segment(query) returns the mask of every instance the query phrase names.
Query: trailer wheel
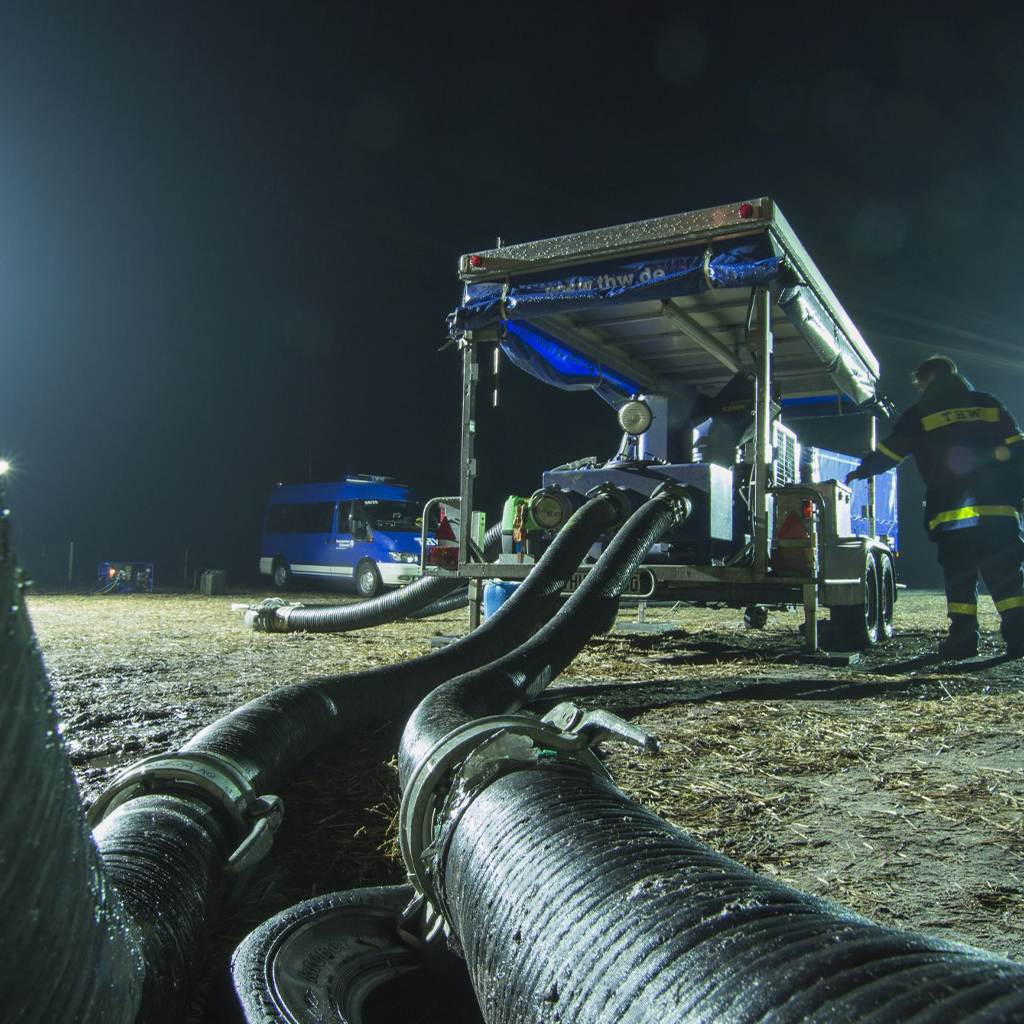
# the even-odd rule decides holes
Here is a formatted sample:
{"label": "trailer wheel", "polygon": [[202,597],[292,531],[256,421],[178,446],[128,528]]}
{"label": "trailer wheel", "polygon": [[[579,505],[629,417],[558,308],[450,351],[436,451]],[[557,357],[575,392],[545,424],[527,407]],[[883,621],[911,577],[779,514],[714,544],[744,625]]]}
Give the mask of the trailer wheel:
{"label": "trailer wheel", "polygon": [[866,550],[863,573],[864,583],[864,599],[861,604],[832,606],[829,617],[833,627],[833,645],[842,650],[852,650],[868,648],[876,644],[880,636],[880,591],[878,566],[872,552]]}
{"label": "trailer wheel", "polygon": [[896,584],[894,564],[891,555],[880,552],[877,559],[878,567],[879,595],[879,641],[885,641],[891,639],[894,633],[894,626],[893,621],[896,596]]}
{"label": "trailer wheel", "polygon": [[402,911],[413,895],[412,886],[391,886],[324,895],[296,905],[264,923],[242,941],[232,957],[233,997],[224,1001],[234,1003],[232,1020],[241,1009],[246,1021],[272,1022],[326,1020],[356,1024],[377,1021],[453,1021],[480,1019],[465,963],[445,948],[427,953],[415,950],[397,935]]}
{"label": "trailer wheel", "polygon": [[375,564],[371,559],[364,559],[358,563],[355,573],[356,590],[361,598],[371,598],[377,593],[381,586],[380,576]]}
{"label": "trailer wheel", "polygon": [[273,565],[272,572],[272,577],[274,585],[278,590],[285,590],[290,587],[292,580],[292,573],[287,563],[282,559],[276,559]]}
{"label": "trailer wheel", "polygon": [[763,629],[767,623],[768,617],[768,607],[758,604],[747,605],[744,611],[743,621],[746,628],[757,629]]}

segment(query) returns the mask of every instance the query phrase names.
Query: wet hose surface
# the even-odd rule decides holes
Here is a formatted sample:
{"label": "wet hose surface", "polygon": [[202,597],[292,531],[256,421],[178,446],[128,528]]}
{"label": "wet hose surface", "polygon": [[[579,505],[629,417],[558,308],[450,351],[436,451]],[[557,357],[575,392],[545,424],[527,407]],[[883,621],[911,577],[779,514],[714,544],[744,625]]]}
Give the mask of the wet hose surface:
{"label": "wet hose surface", "polygon": [[94,829],[107,879],[139,930],[147,974],[138,1021],[143,1022],[176,1021],[191,992],[196,952],[205,947],[223,896],[224,865],[230,852],[231,826],[205,802],[176,793],[135,797],[115,810]]}
{"label": "wet hose surface", "polygon": [[[341,632],[365,628],[396,620],[421,610],[466,587],[466,580],[451,577],[425,576],[409,586],[354,604],[293,607],[287,611],[287,616],[277,615],[271,631]],[[487,531],[484,542],[484,558],[489,561],[495,558],[501,549],[501,524],[496,524]]]}
{"label": "wet hose surface", "polygon": [[[282,688],[247,704],[199,733],[179,753],[212,753],[232,763],[260,795],[272,792],[284,783],[294,764],[328,739],[408,712],[425,693],[451,675],[500,654],[530,634],[548,616],[566,582],[598,535],[613,524],[616,513],[612,502],[598,498],[579,511],[531,574],[532,585],[520,587],[523,597],[509,602],[484,626],[448,648],[404,664]],[[96,835],[110,879],[140,927],[147,972],[142,1004],[144,1021],[175,1020],[186,997],[197,958],[220,911],[224,899],[225,863],[239,837],[223,814],[204,800],[173,791],[133,797],[113,810],[97,827]]]}
{"label": "wet hose surface", "polygon": [[0,508],[0,743],[4,756],[0,782],[0,897],[4,961],[0,976],[0,1013],[5,1021],[46,1024],[55,1020],[86,1024],[126,1024],[136,1019],[144,976],[139,933],[112,891],[84,818],[81,801],[58,725],[49,684],[25,608],[22,575],[9,548],[7,516]]}
{"label": "wet hose surface", "polygon": [[552,1021],[604,1024],[631,1022],[819,1024],[1010,1024],[1024,1020],[1024,966],[969,947],[882,927],[834,905],[759,876],[698,843],[629,800],[609,782],[576,765],[555,761],[510,773],[491,783],[441,830],[437,882],[467,961],[479,1002],[489,1024]]}

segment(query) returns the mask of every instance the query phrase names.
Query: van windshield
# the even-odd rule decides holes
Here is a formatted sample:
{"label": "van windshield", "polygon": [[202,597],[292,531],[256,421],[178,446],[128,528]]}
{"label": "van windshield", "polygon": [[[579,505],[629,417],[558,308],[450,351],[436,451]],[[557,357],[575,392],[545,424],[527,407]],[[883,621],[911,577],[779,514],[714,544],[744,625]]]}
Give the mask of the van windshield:
{"label": "van windshield", "polygon": [[410,501],[365,499],[361,503],[365,509],[366,515],[372,529],[388,532],[420,532],[422,506]]}

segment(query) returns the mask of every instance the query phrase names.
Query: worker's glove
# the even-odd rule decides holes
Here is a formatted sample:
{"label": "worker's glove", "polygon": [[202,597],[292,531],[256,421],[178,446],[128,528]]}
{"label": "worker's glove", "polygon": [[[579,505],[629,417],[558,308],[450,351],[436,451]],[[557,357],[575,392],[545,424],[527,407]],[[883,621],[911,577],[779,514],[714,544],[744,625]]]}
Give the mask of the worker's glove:
{"label": "worker's glove", "polygon": [[848,472],[845,478],[845,484],[850,485],[853,481],[865,478],[865,474],[863,474],[860,468]]}

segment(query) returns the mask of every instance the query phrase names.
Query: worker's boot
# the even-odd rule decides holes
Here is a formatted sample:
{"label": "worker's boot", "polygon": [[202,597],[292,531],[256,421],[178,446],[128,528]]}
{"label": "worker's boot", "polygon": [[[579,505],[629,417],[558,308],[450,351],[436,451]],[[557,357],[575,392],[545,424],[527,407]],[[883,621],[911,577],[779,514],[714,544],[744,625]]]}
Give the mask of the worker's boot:
{"label": "worker's boot", "polygon": [[1005,642],[1007,655],[1012,658],[1024,658],[1024,606],[1016,606],[1001,611],[1001,617],[1000,632]]}
{"label": "worker's boot", "polygon": [[974,657],[978,654],[980,638],[976,616],[953,614],[950,617],[950,625],[947,637],[939,643],[938,652],[942,658],[950,660],[961,660]]}

